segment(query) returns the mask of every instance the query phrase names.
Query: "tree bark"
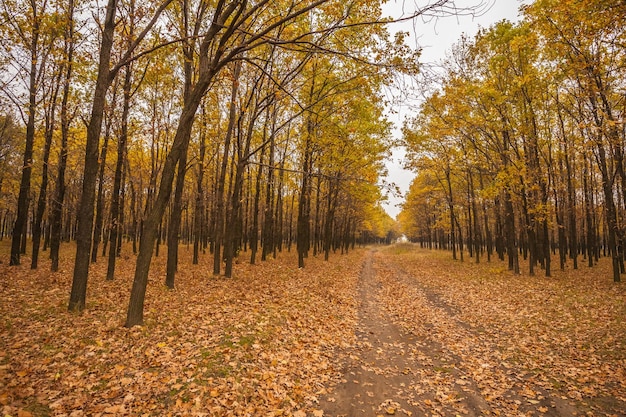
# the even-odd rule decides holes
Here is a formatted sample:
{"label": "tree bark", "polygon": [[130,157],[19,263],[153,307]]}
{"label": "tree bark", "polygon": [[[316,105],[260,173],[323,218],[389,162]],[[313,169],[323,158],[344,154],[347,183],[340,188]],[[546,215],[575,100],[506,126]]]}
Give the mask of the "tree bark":
{"label": "tree bark", "polygon": [[182,198],[185,180],[187,159],[188,143],[182,151],[178,166],[176,181],[176,187],[174,193],[174,199],[168,226],[167,243],[167,254],[166,277],[165,283],[168,288],[173,289],[175,285],[175,275],[177,271],[178,257],[178,250],[180,229],[182,213]]}
{"label": "tree bark", "polygon": [[26,127],[25,147],[17,206],[17,216],[14,225],[12,239],[10,261],[10,265],[20,265],[20,259],[21,249],[26,239],[25,229],[28,221],[30,185],[32,172],[34,139],[35,135],[35,122],[37,103],[36,98],[38,87],[39,38],[40,34],[39,19],[35,5],[35,2],[31,2],[33,17],[33,25],[30,46],[30,54],[31,62],[29,76],[29,93],[28,116]]}
{"label": "tree bark", "polygon": [[196,194],[194,216],[194,230],[193,263],[195,265],[199,263],[199,253],[203,235],[204,225],[204,213],[205,209],[204,198],[204,170],[206,147],[206,136],[204,128],[200,133],[200,138],[199,155],[197,165],[197,175]]}
{"label": "tree bark", "polygon": [[130,106],[132,75],[132,69],[130,63],[125,69],[125,75],[123,89],[123,106],[121,120],[121,131],[118,138],[116,167],[114,177],[111,205],[111,219],[109,237],[109,249],[106,280],[113,280],[115,275],[115,270],[118,245],[118,235],[121,229],[120,218],[120,192],[122,184],[122,180],[128,136],[128,121]]}
{"label": "tree bark", "polygon": [[157,230],[170,197],[176,168],[190,139],[193,124],[198,107],[219,68],[209,64],[209,49],[215,36],[222,28],[229,17],[240,4],[232,3],[227,6],[220,3],[224,9],[217,10],[212,24],[200,47],[200,58],[198,79],[185,101],[171,149],[166,158],[156,199],[153,207],[148,214],[140,242],[140,246],[135,269],[135,274],[129,304],[125,326],[130,327],[143,323],[143,310],[149,270],[154,246],[157,236]]}
{"label": "tree bark", "polygon": [[98,75],[95,88],[90,121],[88,126],[85,153],[82,191],[80,200],[78,217],[77,246],[72,286],[68,308],[71,311],[82,311],[85,307],[86,294],[89,266],[93,220],[94,215],[93,211],[95,196],[95,187],[99,165],[98,156],[99,141],[106,98],[106,93],[111,81],[109,68],[115,28],[115,17],[117,5],[117,0],[108,0],[99,58]]}
{"label": "tree bark", "polygon": [[47,197],[48,179],[49,161],[54,129],[56,120],[55,121],[58,93],[62,74],[59,70],[59,75],[55,81],[49,106],[46,117],[45,128],[45,139],[42,172],[42,176],[33,226],[31,269],[36,269],[38,265],[38,261],[41,239],[43,218],[46,207]]}
{"label": "tree bark", "polygon": [[239,82],[239,77],[241,69],[241,63],[237,62],[234,66],[233,73],[233,84],[231,90],[231,96],[228,125],[224,141],[224,148],[219,175],[216,196],[215,228],[214,239],[214,257],[213,274],[218,275],[220,274],[222,258],[221,257],[222,253],[221,248],[224,239],[225,205],[224,200],[226,176],[231,141],[234,134],[236,119],[236,100],[238,92]]}

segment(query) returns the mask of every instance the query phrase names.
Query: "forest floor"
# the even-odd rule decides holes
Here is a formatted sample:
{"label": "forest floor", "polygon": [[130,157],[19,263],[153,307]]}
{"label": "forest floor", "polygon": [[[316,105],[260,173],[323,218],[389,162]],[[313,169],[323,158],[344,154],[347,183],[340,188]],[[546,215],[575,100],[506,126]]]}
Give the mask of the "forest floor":
{"label": "forest floor", "polygon": [[513,276],[500,261],[476,265],[470,260],[463,263],[450,260],[450,253],[421,250],[411,245],[397,245],[375,251],[365,262],[360,283],[360,305],[356,330],[357,340],[344,355],[343,380],[321,402],[327,416],[382,416],[386,415],[429,416],[472,416],[487,415],[510,416],[626,416],[626,288],[621,284],[613,284],[607,269],[602,264],[592,269],[585,267],[577,271],[556,271],[553,278],[538,276]]}
{"label": "forest floor", "polygon": [[8,242],[0,242],[0,411],[3,416],[163,415],[338,416],[364,415],[453,416],[497,415],[508,416],[626,416],[626,286],[611,282],[607,265],[554,272],[553,277],[512,275],[501,262],[481,263],[451,261],[450,253],[422,250],[411,244],[357,250],[343,256],[334,255],[329,262],[310,256],[305,269],[298,269],[294,252],[251,266],[243,254],[232,279],[212,276],[210,261],[191,266],[189,249],[182,245],[175,291],[164,288],[164,256],[156,257],[150,276],[143,327],[123,328],[134,265],[132,254],[124,253],[114,281],[105,281],[106,263],[103,258],[91,267],[86,312],[72,315],[66,309],[71,280],[73,246],[68,244],[60,272],[51,274],[44,255],[40,269],[31,272],[27,256],[20,267],[8,267]]}

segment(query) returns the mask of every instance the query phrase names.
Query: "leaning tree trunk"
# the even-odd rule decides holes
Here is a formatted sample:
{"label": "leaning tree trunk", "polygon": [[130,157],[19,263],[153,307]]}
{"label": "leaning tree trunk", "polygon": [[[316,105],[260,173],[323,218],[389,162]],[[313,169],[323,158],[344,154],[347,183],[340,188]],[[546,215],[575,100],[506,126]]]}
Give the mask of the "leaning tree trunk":
{"label": "leaning tree trunk", "polygon": [[157,237],[160,223],[171,194],[176,168],[190,139],[192,127],[197,109],[201,99],[209,85],[212,75],[209,77],[205,76],[199,80],[183,109],[172,147],[166,158],[157,195],[152,208],[149,212],[145,221],[140,241],[139,251],[136,262],[135,273],[129,304],[125,326],[130,327],[143,323],[143,309],[150,265],[154,247]]}
{"label": "leaning tree trunk", "polygon": [[179,163],[183,153],[189,142],[196,112],[218,69],[210,66],[208,53],[214,37],[238,5],[237,3],[231,3],[216,17],[211,26],[200,47],[200,58],[198,79],[195,85],[185,100],[172,146],[166,158],[156,199],[145,221],[136,263],[134,279],[130,298],[125,326],[130,327],[143,323],[143,310],[149,270],[159,225],[170,197],[177,164]]}

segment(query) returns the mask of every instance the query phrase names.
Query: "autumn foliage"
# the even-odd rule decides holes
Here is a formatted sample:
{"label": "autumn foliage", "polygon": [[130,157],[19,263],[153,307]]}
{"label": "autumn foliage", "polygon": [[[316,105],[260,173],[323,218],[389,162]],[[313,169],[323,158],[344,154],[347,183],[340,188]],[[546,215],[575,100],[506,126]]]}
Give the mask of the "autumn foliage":
{"label": "autumn foliage", "polygon": [[[209,1],[202,0],[0,1],[0,396],[1,411],[5,416],[88,415],[212,415],[323,416],[325,407],[352,405],[341,389],[362,371],[372,372],[379,386],[393,376],[402,388],[390,398],[366,389],[360,403],[376,412],[433,415],[623,415],[626,405],[624,268],[626,241],[626,98],[624,91],[626,5],[623,1],[539,0],[522,7],[519,23],[503,21],[458,41],[438,73],[430,73],[419,109],[406,120],[401,141],[394,141],[386,112],[399,79],[422,80],[418,52],[406,46],[407,33],[390,34],[379,0]],[[406,165],[417,173],[397,222],[383,210],[385,162],[398,142],[408,150]],[[450,0],[437,0],[408,12],[401,20],[437,18],[467,11]],[[405,356],[413,362],[404,369],[384,360]],[[367,245],[394,243],[403,234],[414,243],[375,248]],[[369,340],[388,330],[387,340]]]}
{"label": "autumn foliage", "polygon": [[408,165],[417,172],[401,217],[405,234],[426,246],[450,249],[456,259],[467,253],[477,261],[490,257],[507,258],[510,269],[518,273],[524,267],[533,275],[540,269],[548,277],[556,267],[551,262],[551,254],[558,251],[558,268],[577,267],[584,263],[592,266],[604,255],[613,260],[609,278],[619,282],[624,271],[626,188],[624,110],[624,97],[621,93],[625,55],[623,45],[626,10],[623,3],[615,1],[588,2],[541,0],[522,8],[523,19],[517,23],[503,21],[482,30],[473,39],[463,37],[450,52],[437,83],[424,101],[418,114],[404,125],[404,141],[410,153]]}

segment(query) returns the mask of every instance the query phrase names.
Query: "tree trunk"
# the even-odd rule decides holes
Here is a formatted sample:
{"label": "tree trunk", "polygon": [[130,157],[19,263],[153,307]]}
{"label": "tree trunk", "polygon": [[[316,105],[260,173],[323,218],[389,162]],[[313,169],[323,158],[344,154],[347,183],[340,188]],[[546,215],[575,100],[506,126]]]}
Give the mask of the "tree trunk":
{"label": "tree trunk", "polygon": [[205,129],[202,129],[200,133],[199,155],[197,163],[197,175],[196,194],[194,216],[194,235],[193,258],[193,264],[197,265],[199,261],[199,252],[204,228],[203,224],[205,207],[204,202],[204,193],[203,189],[204,175],[204,168],[206,148],[206,136]]}
{"label": "tree trunk", "polygon": [[251,253],[250,258],[250,264],[254,265],[256,261],[256,255],[258,250],[259,236],[259,210],[261,190],[261,183],[265,153],[266,146],[263,146],[261,150],[255,183],[254,197],[252,215],[252,228],[250,232],[250,249]]}
{"label": "tree trunk", "polygon": [[46,207],[47,197],[48,179],[49,159],[55,125],[55,117],[58,94],[62,74],[59,70],[59,74],[55,82],[50,103],[50,107],[47,111],[45,133],[45,139],[42,172],[42,178],[39,192],[35,218],[33,224],[33,239],[32,246],[31,269],[37,269],[42,229],[43,218]]}
{"label": "tree trunk", "polygon": [[187,158],[188,145],[189,141],[187,141],[187,145],[183,147],[178,165],[173,205],[170,215],[170,221],[168,225],[167,244],[167,256],[166,279],[165,283],[168,288],[173,289],[175,285],[175,274],[177,270],[179,238],[182,212],[182,197],[185,181]]}
{"label": "tree trunk", "polygon": [[[120,215],[120,192],[122,184],[122,178],[128,138],[128,121],[130,106],[132,75],[132,65],[126,67],[123,89],[124,99],[121,120],[121,130],[117,146],[117,158],[111,204],[111,217],[109,237],[109,250],[106,280],[114,280],[118,243],[118,236],[121,232]],[[94,246],[98,245],[94,241]]]}
{"label": "tree trunk", "polygon": [[[149,270],[154,246],[157,236],[157,230],[171,194],[176,168],[189,142],[191,135],[191,131],[197,110],[218,69],[210,66],[208,52],[214,36],[223,26],[226,21],[238,5],[238,3],[231,3],[222,11],[217,11],[209,32],[204,38],[200,47],[200,55],[199,72],[196,84],[185,99],[173,144],[166,158],[156,199],[152,210],[148,213],[141,238],[139,252],[137,259],[134,278],[125,326],[130,327],[143,323],[143,310]],[[234,77],[234,85],[237,86],[237,77]],[[241,65],[239,60],[235,67]]]}
{"label": "tree trunk", "polygon": [[224,200],[226,176],[231,142],[234,133],[236,118],[236,99],[238,92],[241,63],[237,62],[234,66],[233,73],[233,82],[231,92],[231,98],[229,112],[229,118],[227,130],[224,142],[223,156],[217,182],[215,222],[214,247],[214,259],[213,272],[216,276],[220,274],[222,258],[221,247],[223,239],[225,218],[224,213],[225,207]]}
{"label": "tree trunk", "polygon": [[[264,222],[262,242],[263,242],[261,258],[263,262],[267,259],[267,255],[273,252],[275,244],[274,237],[275,233],[274,228],[273,204],[274,189],[274,181],[275,175],[274,171],[275,157],[275,137],[274,126],[272,126],[272,130],[270,138],[269,149],[269,158],[265,200],[264,215]],[[276,115],[274,112],[274,118]]]}
{"label": "tree trunk", "polygon": [[[455,233],[456,215],[455,217],[454,208],[453,195],[451,181],[451,177],[450,168],[449,165],[445,171],[447,199],[449,211],[450,219],[450,243],[452,248],[452,252],[453,260],[457,260],[457,251]],[[459,230],[460,233],[460,227]]]}
{"label": "tree trunk", "polygon": [[106,98],[106,92],[111,81],[109,68],[115,28],[115,14],[118,0],[108,0],[100,50],[98,71],[90,119],[87,132],[82,191],[80,201],[78,217],[77,246],[72,286],[68,308],[71,311],[84,311],[88,276],[93,222],[93,211],[95,195],[95,187],[99,165],[98,154],[101,127]]}
{"label": "tree trunk", "polygon": [[303,166],[302,180],[300,190],[297,224],[296,239],[296,243],[298,254],[298,268],[304,268],[304,260],[308,255],[310,236],[310,194],[311,190],[310,183],[310,179],[312,159],[312,146],[311,141],[312,127],[308,127],[309,131],[306,138]]}
{"label": "tree trunk", "polygon": [[[91,262],[94,263],[97,261],[99,245],[102,239],[102,235],[104,218],[104,173],[106,164],[106,160],[108,148],[108,144],[110,137],[110,132],[112,124],[112,114],[107,116],[107,119],[105,123],[105,131],[104,140],[100,155],[98,177],[98,188],[96,198],[96,211],[93,229],[93,238],[91,254]],[[106,252],[106,247],[103,250],[103,257]]]}
{"label": "tree trunk", "polygon": [[14,225],[12,239],[10,261],[10,265],[20,265],[20,257],[22,247],[26,240],[26,235],[24,231],[28,222],[30,185],[32,172],[34,139],[35,139],[35,121],[37,102],[37,91],[39,51],[39,19],[35,6],[36,2],[31,2],[33,17],[33,25],[30,46],[30,54],[31,62],[29,76],[29,95],[28,116],[26,127],[25,148],[24,152],[21,178],[17,206],[17,216]]}

